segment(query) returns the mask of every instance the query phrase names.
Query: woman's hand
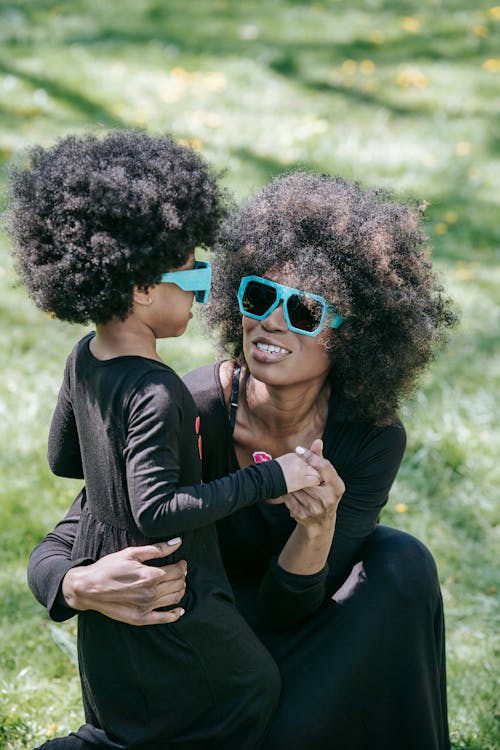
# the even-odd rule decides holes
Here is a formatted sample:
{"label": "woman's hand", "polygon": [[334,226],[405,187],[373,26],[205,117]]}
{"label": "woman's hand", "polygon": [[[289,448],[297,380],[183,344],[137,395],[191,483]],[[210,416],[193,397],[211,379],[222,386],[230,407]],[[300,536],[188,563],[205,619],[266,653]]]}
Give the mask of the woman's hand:
{"label": "woman's hand", "polygon": [[179,539],[138,547],[130,547],[104,557],[91,565],[78,567],[69,570],[62,583],[62,592],[68,606],[80,611],[95,610],[115,620],[134,625],[147,625],[176,622],[184,613],[182,607],[167,611],[154,611],[158,608],[177,604],[185,596],[187,564],[184,560],[159,567],[148,566],[144,563],[148,560],[165,557],[176,551],[183,542]]}
{"label": "woman's hand", "polygon": [[292,574],[310,575],[321,571],[326,564],[334,535],[337,509],[340,500],[345,490],[345,485],[330,462],[322,456],[323,443],[318,439],[313,442],[310,451],[302,448],[296,452],[311,466],[317,471],[321,479],[321,485],[301,490],[285,496],[284,501],[297,525],[284,546],[278,558],[279,566]]}
{"label": "woman's hand", "polygon": [[321,479],[321,484],[285,495],[284,501],[293,519],[312,533],[321,533],[322,529],[331,530],[335,524],[337,508],[345,490],[345,485],[330,462],[322,456],[323,444],[321,440],[317,439],[312,444],[310,450],[299,448],[295,450],[309,465],[317,471]]}

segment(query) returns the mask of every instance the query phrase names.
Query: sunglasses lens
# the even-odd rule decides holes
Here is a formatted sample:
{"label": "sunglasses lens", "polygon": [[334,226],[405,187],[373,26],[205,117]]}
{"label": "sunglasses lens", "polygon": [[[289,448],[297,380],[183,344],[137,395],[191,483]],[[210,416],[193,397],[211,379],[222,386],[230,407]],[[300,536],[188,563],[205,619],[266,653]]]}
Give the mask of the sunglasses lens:
{"label": "sunglasses lens", "polygon": [[303,296],[294,294],[288,299],[287,304],[288,315],[291,323],[294,327],[302,331],[312,332],[319,326],[323,312],[324,307],[321,302],[305,295]]}
{"label": "sunglasses lens", "polygon": [[245,288],[242,300],[242,305],[245,312],[258,316],[264,316],[266,313],[276,301],[276,290],[272,287],[266,285],[256,281],[249,281]]}

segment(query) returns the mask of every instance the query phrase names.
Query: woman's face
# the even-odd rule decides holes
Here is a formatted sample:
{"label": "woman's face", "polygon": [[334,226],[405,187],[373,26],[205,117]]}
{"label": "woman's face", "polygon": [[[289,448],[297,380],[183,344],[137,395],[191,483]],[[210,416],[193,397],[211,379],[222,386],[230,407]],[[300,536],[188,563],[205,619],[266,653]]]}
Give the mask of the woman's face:
{"label": "woman's face", "polygon": [[[245,359],[252,376],[266,384],[278,386],[295,385],[316,380],[325,381],[332,364],[330,357],[324,347],[325,338],[329,336],[330,329],[326,328],[314,337],[293,332],[289,330],[283,314],[283,304],[281,304],[268,316],[262,320],[256,320],[242,315],[243,339],[243,350]],[[287,274],[267,272],[265,277],[285,285],[291,284]]]}

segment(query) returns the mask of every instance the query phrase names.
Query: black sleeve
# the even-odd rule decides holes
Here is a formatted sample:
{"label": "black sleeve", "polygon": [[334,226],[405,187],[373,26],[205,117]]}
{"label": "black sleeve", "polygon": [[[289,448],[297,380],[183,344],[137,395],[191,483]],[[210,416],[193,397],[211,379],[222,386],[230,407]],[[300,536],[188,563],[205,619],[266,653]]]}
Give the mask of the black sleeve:
{"label": "black sleeve", "polygon": [[95,562],[90,559],[72,559],[71,555],[81,511],[84,494],[84,489],[77,497],[66,515],[56,526],[34,549],[31,554],[28,565],[28,584],[35,597],[48,611],[51,618],[56,621],[63,621],[78,613],[67,606],[62,595],[61,586],[66,573],[72,568]]}
{"label": "black sleeve", "polygon": [[286,484],[280,465],[275,461],[249,467],[208,483],[179,487],[179,468],[181,461],[182,399],[157,376],[148,374],[142,380],[130,400],[125,455],[128,489],[131,508],[138,527],[146,536],[157,537],[201,527],[233,513],[243,507],[287,493]]}
{"label": "black sleeve", "polygon": [[259,591],[259,600],[267,625],[276,631],[286,630],[302,622],[319,609],[325,600],[326,593],[326,582],[328,571],[328,564],[320,571],[311,575],[302,575],[290,573],[279,566],[277,557],[273,557],[268,570],[262,579]]}
{"label": "black sleeve", "polygon": [[[369,429],[356,447],[355,452],[339,471],[346,488],[338,508],[335,532],[327,563],[322,571],[311,576],[293,574],[284,570],[273,560],[261,583],[259,595],[261,607],[268,625],[275,630],[284,630],[297,624],[311,616],[344,582],[358,558],[362,546],[375,528],[402,459],[406,444],[405,430],[399,421],[389,427]],[[331,460],[334,464],[334,457],[326,455]]]}
{"label": "black sleeve", "polygon": [[358,561],[361,548],[376,527],[382,510],[388,500],[389,492],[395,479],[406,448],[406,433],[401,422],[397,421],[386,427],[373,427],[367,430],[357,449],[352,456],[339,471],[346,487],[344,495],[340,501],[334,538],[329,557],[328,596],[332,595],[342,584],[349,574],[354,563]]}
{"label": "black sleeve", "polygon": [[56,408],[51,422],[48,445],[48,462],[53,473],[59,476],[71,478],[83,479],[83,469],[77,428],[70,395],[69,374],[69,367],[67,362],[62,385],[59,392]]}

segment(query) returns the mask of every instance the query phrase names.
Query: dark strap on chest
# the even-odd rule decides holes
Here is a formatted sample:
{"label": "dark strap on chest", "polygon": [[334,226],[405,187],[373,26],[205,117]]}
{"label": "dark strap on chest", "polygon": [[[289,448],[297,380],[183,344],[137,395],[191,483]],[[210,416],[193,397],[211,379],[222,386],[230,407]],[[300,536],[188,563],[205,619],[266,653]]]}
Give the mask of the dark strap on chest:
{"label": "dark strap on chest", "polygon": [[234,430],[236,419],[236,411],[238,406],[238,402],[240,379],[241,365],[235,364],[233,372],[232,384],[230,400],[229,423],[231,434],[235,431]]}

